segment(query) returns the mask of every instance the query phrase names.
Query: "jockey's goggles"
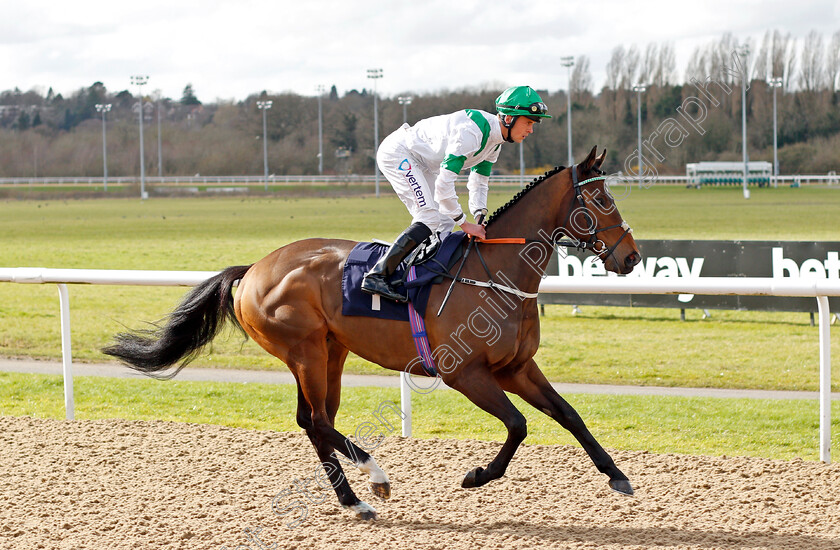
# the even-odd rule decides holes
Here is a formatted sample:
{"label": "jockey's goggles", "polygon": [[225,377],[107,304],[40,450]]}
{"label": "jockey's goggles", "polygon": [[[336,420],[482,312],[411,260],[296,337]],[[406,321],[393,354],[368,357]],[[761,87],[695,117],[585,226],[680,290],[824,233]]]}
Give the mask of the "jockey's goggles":
{"label": "jockey's goggles", "polygon": [[538,101],[527,106],[519,105],[512,106],[506,105],[496,105],[500,113],[513,116],[524,116],[539,123],[541,118],[552,118],[547,113],[548,109],[545,103]]}
{"label": "jockey's goggles", "polygon": [[[542,102],[535,102],[530,105],[527,109],[530,114],[539,115],[543,115],[547,114],[548,109],[546,105]],[[516,108],[520,109],[523,107],[518,107]]]}

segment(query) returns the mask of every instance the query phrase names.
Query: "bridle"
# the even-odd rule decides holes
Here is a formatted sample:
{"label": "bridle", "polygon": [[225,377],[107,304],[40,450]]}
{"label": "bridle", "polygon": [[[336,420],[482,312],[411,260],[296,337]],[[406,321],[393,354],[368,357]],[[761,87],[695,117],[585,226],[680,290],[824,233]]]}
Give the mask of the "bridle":
{"label": "bridle", "polygon": [[[562,240],[552,239],[551,245],[576,248],[590,251],[603,261],[608,257],[612,257],[617,266],[618,262],[614,255],[615,249],[632,230],[626,222],[601,228],[597,227],[597,219],[592,213],[584,198],[581,187],[594,181],[605,180],[604,172],[594,169],[598,176],[578,182],[577,165],[572,165],[571,170],[574,194],[572,206],[559,229],[563,229],[568,237],[570,232],[568,226],[575,212],[581,208],[587,223],[589,237],[587,241],[577,240]],[[469,237],[467,246],[458,268],[454,276],[450,275],[447,270],[438,274],[453,279],[437,313],[438,317],[444,308],[456,282],[477,286],[486,287],[513,294],[523,299],[537,297],[537,293],[528,293],[511,286],[501,284],[494,280],[493,276],[478,247],[478,243],[495,244],[518,244],[543,243],[547,241],[519,238],[477,239]],[[460,277],[460,273],[473,247],[488,277],[487,283]],[[622,234],[612,246],[608,248],[605,242],[597,237],[598,233],[617,228],[625,229]]]}
{"label": "bridle", "polygon": [[[591,182],[606,179],[604,172],[594,169],[598,176],[578,182],[577,165],[570,167],[574,193],[573,204],[560,228],[569,233],[569,225],[575,212],[582,209],[588,229],[589,239],[585,241],[578,240],[572,241],[555,241],[553,245],[578,248],[584,250],[589,250],[604,262],[607,257],[613,257],[614,261],[618,264],[613,252],[628,234],[632,233],[632,228],[624,221],[618,224],[600,228],[597,225],[597,219],[593,215],[584,199],[581,187]],[[597,237],[599,233],[617,228],[625,229],[622,234],[611,247],[607,248],[606,243]]]}

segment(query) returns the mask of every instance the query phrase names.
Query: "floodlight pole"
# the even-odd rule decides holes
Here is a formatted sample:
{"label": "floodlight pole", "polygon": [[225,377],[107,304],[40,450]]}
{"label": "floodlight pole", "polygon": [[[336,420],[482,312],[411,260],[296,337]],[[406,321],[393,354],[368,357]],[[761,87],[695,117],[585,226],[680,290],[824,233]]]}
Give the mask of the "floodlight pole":
{"label": "floodlight pole", "polygon": [[322,97],[325,90],[324,84],[316,86],[318,105],[318,133],[319,151],[318,155],[319,163],[319,175],[323,175],[323,127],[322,104]]}
{"label": "floodlight pole", "polygon": [[571,104],[571,68],[574,64],[574,58],[571,56],[565,56],[561,58],[561,65],[568,68],[567,110],[568,154],[568,166],[573,166],[574,165],[572,149],[572,124],[571,119],[572,115]]}
{"label": "floodlight pole", "polygon": [[638,185],[641,190],[643,184],[643,166],[642,143],[642,127],[641,104],[641,94],[646,91],[646,85],[640,83],[640,84],[633,86],[633,90],[637,92],[637,108],[638,130],[637,140],[638,146]]}
{"label": "floodlight pole", "polygon": [[112,107],[112,104],[96,104],[95,107],[97,111],[101,113],[102,117],[103,152],[103,177],[104,191],[107,192],[107,181],[108,177],[107,168],[107,151],[106,128],[106,113],[110,111]]}
{"label": "floodlight pole", "polygon": [[156,97],[157,123],[157,136],[158,158],[158,176],[162,179],[162,146],[161,123],[161,94],[160,90],[156,90]]}
{"label": "floodlight pole", "polygon": [[383,77],[383,71],[380,67],[376,69],[367,69],[367,78],[372,79],[374,84],[374,161],[375,183],[375,190],[377,199],[380,195],[379,178],[379,172],[378,165],[376,161],[376,157],[378,149],[378,115],[377,92],[377,80]]}
{"label": "floodlight pole", "polygon": [[268,181],[269,175],[268,166],[267,143],[267,132],[266,111],[272,107],[273,101],[269,100],[264,101],[257,101],[256,104],[258,109],[262,111],[264,156],[264,177],[265,191],[268,191]]}
{"label": "floodlight pole", "polygon": [[413,102],[413,96],[399,96],[398,99],[398,103],[403,106],[404,123],[407,124],[407,106]]}
{"label": "floodlight pole", "polygon": [[777,146],[777,89],[783,85],[783,80],[780,76],[779,77],[771,78],[769,83],[773,88],[773,149],[774,153],[773,158],[774,158],[773,165],[774,166],[773,173],[774,174],[773,183],[774,188],[778,186],[779,167],[778,163]]}
{"label": "floodlight pole", "polygon": [[742,94],[742,149],[744,166],[743,183],[743,194],[745,199],[749,199],[750,195],[748,188],[749,169],[748,164],[747,139],[746,112],[746,92],[748,77],[747,61],[749,50],[748,46],[744,45],[739,50],[739,55],[743,56]]}
{"label": "floodlight pole", "polygon": [[145,75],[135,75],[131,77],[131,82],[138,87],[138,94],[139,98],[138,107],[139,125],[140,147],[140,164],[141,196],[141,200],[145,200],[147,196],[145,189],[145,171],[144,148],[143,125],[144,112],[143,111],[143,103],[142,86],[147,85],[149,77]]}

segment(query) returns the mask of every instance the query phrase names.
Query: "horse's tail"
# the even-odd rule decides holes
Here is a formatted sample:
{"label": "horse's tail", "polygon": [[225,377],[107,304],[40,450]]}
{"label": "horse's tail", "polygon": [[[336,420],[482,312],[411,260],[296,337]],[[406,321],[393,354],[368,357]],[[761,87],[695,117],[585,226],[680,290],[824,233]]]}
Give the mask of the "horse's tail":
{"label": "horse's tail", "polygon": [[[103,353],[117,358],[132,368],[153,378],[164,379],[172,378],[201,352],[202,348],[216,336],[226,320],[233,322],[238,329],[242,330],[234,313],[232,287],[248,270],[251,266],[232,266],[196,286],[167,318],[162,326],[156,324],[154,329],[133,331],[117,334],[112,344],[102,349]],[[157,373],[178,364],[175,370],[166,374]]]}

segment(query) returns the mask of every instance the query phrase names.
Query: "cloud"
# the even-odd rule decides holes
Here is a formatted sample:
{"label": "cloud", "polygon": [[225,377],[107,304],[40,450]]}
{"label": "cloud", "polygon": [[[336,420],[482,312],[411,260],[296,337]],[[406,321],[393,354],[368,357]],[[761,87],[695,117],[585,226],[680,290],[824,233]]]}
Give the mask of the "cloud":
{"label": "cloud", "polygon": [[7,9],[0,24],[0,70],[7,88],[53,87],[65,93],[101,80],[110,90],[128,89],[131,74],[149,74],[149,90],[161,89],[166,96],[179,97],[186,83],[192,83],[201,99],[242,98],[264,89],[312,94],[317,84],[336,85],[340,92],[372,86],[366,75],[366,68],[384,68],[384,78],[376,84],[383,95],[460,88],[491,82],[511,84],[525,83],[552,91],[566,87],[566,71],[559,65],[561,56],[589,55],[596,90],[603,84],[605,66],[614,47],[669,42],[675,45],[678,70],[682,72],[693,49],[731,31],[738,38],[759,37],[772,28],[803,38],[812,27],[827,35],[835,31],[840,3],[824,0],[796,5],[782,0],[715,0],[678,6],[667,0],[648,0],[642,5],[615,0],[598,3],[548,0],[462,0],[428,0],[420,5],[414,0],[307,0],[183,1],[145,0],[141,3],[121,3],[87,0],[65,3],[30,0]]}

